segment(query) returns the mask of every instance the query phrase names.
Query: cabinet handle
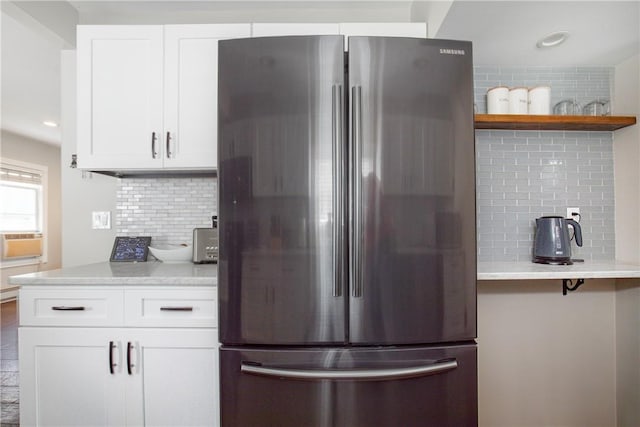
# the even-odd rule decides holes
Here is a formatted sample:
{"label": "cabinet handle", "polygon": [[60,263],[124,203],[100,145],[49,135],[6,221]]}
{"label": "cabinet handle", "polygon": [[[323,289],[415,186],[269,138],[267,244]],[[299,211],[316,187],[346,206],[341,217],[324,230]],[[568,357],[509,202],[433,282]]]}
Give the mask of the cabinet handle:
{"label": "cabinet handle", "polygon": [[157,158],[156,143],[157,138],[155,132],[152,132],[151,147],[152,158],[155,159]]}
{"label": "cabinet handle", "polygon": [[169,160],[171,158],[172,154],[170,148],[170,143],[171,139],[170,132],[167,132],[166,135],[166,156]]}
{"label": "cabinet handle", "polygon": [[86,307],[82,306],[54,306],[50,308],[55,311],[84,311]]}
{"label": "cabinet handle", "polygon": [[189,312],[193,311],[193,307],[188,306],[178,307],[172,307],[166,306],[164,307],[160,307],[160,310],[163,311],[180,311]]}
{"label": "cabinet handle", "polygon": [[133,364],[132,366],[131,359],[132,359],[131,354],[133,346],[131,342],[127,342],[127,367],[128,375],[132,375],[132,370]]}
{"label": "cabinet handle", "polygon": [[115,373],[114,369],[117,365],[114,361],[113,355],[113,351],[116,346],[113,341],[109,341],[109,370],[112,375]]}

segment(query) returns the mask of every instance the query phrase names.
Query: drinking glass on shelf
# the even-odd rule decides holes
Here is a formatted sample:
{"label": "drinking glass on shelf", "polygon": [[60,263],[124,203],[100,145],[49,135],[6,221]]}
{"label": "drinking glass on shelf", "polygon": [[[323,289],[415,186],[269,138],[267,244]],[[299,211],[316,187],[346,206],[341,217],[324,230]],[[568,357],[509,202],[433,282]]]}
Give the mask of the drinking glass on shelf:
{"label": "drinking glass on shelf", "polygon": [[580,115],[580,106],[575,100],[569,99],[565,99],[555,104],[553,111],[554,115]]}
{"label": "drinking glass on shelf", "polygon": [[597,99],[585,105],[582,111],[584,115],[589,116],[605,116],[610,114],[610,104],[608,100],[603,100]]}

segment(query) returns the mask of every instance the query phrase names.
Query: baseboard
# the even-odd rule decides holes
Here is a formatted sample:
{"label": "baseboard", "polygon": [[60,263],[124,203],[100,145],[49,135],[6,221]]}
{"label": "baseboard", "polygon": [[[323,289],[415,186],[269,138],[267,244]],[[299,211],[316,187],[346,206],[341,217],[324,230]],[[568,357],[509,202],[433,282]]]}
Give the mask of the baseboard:
{"label": "baseboard", "polygon": [[10,287],[12,288],[7,288],[0,290],[0,301],[3,302],[8,302],[17,299],[19,287]]}

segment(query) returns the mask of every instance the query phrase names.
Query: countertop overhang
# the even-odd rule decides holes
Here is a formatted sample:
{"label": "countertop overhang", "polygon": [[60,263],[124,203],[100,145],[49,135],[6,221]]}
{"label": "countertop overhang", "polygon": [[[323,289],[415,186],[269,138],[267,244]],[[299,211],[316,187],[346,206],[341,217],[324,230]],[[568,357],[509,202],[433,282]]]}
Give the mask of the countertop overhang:
{"label": "countertop overhang", "polygon": [[179,286],[217,286],[217,264],[169,263],[153,261],[135,263],[125,262],[104,262],[13,276],[9,278],[9,283],[22,286],[29,285],[156,285]]}
{"label": "countertop overhang", "polygon": [[613,278],[617,279],[628,278],[640,278],[640,265],[616,261],[589,261],[576,262],[572,265],[553,265],[539,264],[528,261],[520,262],[479,262],[477,266],[477,280],[481,281],[504,280],[519,280],[572,279],[594,279]]}

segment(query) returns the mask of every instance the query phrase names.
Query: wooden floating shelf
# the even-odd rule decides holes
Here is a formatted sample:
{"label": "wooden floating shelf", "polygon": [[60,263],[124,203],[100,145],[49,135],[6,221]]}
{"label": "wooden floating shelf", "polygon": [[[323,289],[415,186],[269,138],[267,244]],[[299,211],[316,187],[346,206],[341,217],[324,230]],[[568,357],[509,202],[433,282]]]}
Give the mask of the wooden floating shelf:
{"label": "wooden floating shelf", "polygon": [[636,117],[632,116],[574,116],[542,115],[513,115],[491,114],[475,114],[475,129],[512,130],[549,130],[572,131],[612,131],[636,124]]}

